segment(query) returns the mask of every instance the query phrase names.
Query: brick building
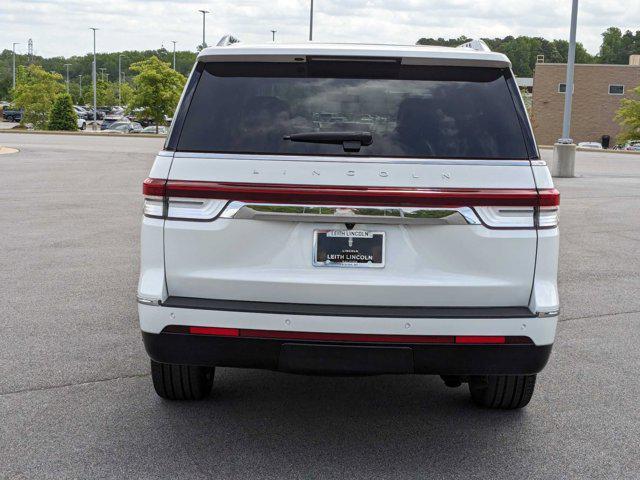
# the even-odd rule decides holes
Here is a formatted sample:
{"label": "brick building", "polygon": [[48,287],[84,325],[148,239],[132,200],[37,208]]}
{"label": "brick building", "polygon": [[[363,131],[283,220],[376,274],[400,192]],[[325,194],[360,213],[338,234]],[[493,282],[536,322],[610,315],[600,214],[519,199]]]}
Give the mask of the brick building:
{"label": "brick building", "polygon": [[[579,64],[575,65],[574,90],[572,109],[571,136],[575,142],[592,141],[601,141],[603,135],[610,135],[611,145],[615,144],[615,139],[620,131],[620,126],[614,119],[622,98],[638,98],[632,90],[640,85],[640,55],[632,55],[628,65]],[[561,135],[564,104],[564,95],[566,76],[566,64],[538,63],[535,69],[533,88],[532,121],[537,142],[543,145],[553,144]]]}

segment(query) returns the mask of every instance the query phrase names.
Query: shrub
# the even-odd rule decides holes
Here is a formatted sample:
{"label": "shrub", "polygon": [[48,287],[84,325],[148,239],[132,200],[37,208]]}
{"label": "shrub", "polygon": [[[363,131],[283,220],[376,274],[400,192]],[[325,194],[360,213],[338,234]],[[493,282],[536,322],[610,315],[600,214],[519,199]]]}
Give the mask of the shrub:
{"label": "shrub", "polygon": [[71,96],[65,93],[57,96],[51,111],[47,128],[50,130],[77,131],[77,116],[73,107]]}

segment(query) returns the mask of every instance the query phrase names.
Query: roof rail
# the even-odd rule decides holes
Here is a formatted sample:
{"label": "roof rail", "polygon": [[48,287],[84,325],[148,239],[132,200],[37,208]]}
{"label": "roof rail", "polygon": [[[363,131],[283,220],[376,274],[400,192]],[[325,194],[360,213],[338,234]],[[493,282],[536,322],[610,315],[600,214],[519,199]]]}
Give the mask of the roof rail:
{"label": "roof rail", "polygon": [[479,39],[475,39],[460,45],[456,48],[468,48],[472,49],[476,51],[487,52],[491,52],[491,49],[489,47],[483,40]]}
{"label": "roof rail", "polygon": [[217,46],[227,46],[231,45],[235,43],[239,43],[241,41],[240,40],[232,35],[229,34],[222,37],[217,44]]}

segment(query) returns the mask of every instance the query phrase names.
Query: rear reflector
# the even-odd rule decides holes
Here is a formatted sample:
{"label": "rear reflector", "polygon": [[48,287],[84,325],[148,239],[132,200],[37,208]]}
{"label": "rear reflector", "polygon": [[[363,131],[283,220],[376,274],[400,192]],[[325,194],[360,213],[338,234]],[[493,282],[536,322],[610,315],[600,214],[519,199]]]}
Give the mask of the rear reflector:
{"label": "rear reflector", "polygon": [[169,197],[206,198],[228,200],[298,204],[358,205],[422,207],[500,206],[527,206],[532,207],[558,205],[559,195],[556,189],[543,190],[529,189],[439,189],[400,187],[382,187],[268,184],[234,183],[173,180],[147,179],[143,185],[143,194],[153,196],[163,195]]}
{"label": "rear reflector", "polygon": [[462,344],[502,344],[506,343],[506,337],[502,336],[455,336],[455,343]]}
{"label": "rear reflector", "polygon": [[239,336],[239,330],[232,328],[208,327],[196,327],[192,326],[188,328],[188,333],[193,334],[205,335],[226,336]]}
{"label": "rear reflector", "polygon": [[235,337],[261,339],[286,340],[321,341],[376,343],[421,344],[521,344],[532,343],[528,337],[482,336],[440,336],[406,335],[363,334],[341,333],[307,332],[280,331],[213,327],[205,327],[170,325],[163,330],[164,333],[181,333],[227,337]]}

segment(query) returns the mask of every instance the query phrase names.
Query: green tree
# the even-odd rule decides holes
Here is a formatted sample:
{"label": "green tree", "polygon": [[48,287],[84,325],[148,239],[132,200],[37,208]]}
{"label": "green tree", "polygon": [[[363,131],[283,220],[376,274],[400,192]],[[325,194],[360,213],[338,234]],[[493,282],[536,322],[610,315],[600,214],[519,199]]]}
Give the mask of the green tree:
{"label": "green tree", "polygon": [[128,105],[130,102],[132,98],[133,94],[133,90],[132,86],[128,83],[122,83],[121,86],[121,105]]}
{"label": "green tree", "polygon": [[138,74],[133,81],[134,90],[129,105],[129,110],[141,109],[142,116],[152,119],[156,125],[156,131],[159,124],[164,123],[164,116],[173,114],[178,102],[186,80],[184,76],[171,68],[170,63],[159,60],[155,55],[148,59],[131,65],[130,69]]}
{"label": "green tree", "polygon": [[32,123],[35,128],[42,129],[46,128],[50,112],[57,95],[63,92],[65,88],[62,82],[62,76],[59,74],[46,72],[42,67],[35,65],[30,65],[27,67],[23,66],[19,66],[16,77],[16,87],[12,92],[13,100],[13,104],[18,108],[24,109],[22,124]]}
{"label": "green tree", "polygon": [[640,139],[640,85],[633,90],[638,99],[621,99],[621,107],[617,112],[616,119],[620,124],[622,128],[622,131],[617,138],[617,143],[623,143],[629,140],[635,140]]}
{"label": "green tree", "polygon": [[77,116],[73,107],[72,99],[69,94],[63,93],[65,94],[58,95],[52,107],[47,128],[49,130],[77,131]]}

